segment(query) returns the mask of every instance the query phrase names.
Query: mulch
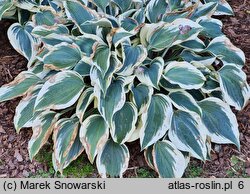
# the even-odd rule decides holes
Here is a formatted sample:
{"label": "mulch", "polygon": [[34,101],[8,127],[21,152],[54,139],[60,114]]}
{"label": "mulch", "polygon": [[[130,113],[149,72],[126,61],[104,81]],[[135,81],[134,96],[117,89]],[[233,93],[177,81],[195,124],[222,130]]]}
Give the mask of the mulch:
{"label": "mulch", "polygon": [[[32,134],[32,129],[23,129],[18,135],[15,131],[13,124],[13,119],[16,107],[20,99],[17,99],[0,104],[0,178],[9,177],[16,177],[14,178],[26,177],[39,171],[47,169],[46,164],[41,164],[35,161],[31,162],[29,159],[27,148],[28,141]],[[229,145],[216,146],[212,155],[212,160],[204,163],[193,159],[191,161],[191,165],[198,166],[203,169],[201,177],[228,177],[227,171],[232,168],[232,163],[230,159],[233,155],[244,161],[247,172],[250,172],[250,104],[248,104],[243,111],[236,112],[240,130],[241,149],[239,152],[235,146]],[[234,1],[228,1],[235,11],[235,17],[223,17],[222,20],[224,24],[224,31],[234,44],[240,48],[245,52],[247,61],[244,70],[247,74],[248,83],[250,83],[250,1],[242,0]],[[0,86],[13,80],[20,72],[25,70],[27,61],[14,50],[9,43],[6,35],[8,27],[11,25],[11,22],[1,21],[0,41],[1,45],[0,54]],[[127,177],[134,176],[137,168],[146,166],[146,164],[137,142],[128,145],[131,152],[131,159],[128,172],[124,175]],[[240,171],[235,173],[240,175],[242,172]]]}
{"label": "mulch", "polygon": [[[204,164],[199,163],[203,168],[204,171],[203,174],[204,177],[219,177],[223,178],[228,176],[227,172],[233,169],[236,176],[241,176],[244,170],[250,177],[250,102],[242,111],[235,111],[239,125],[240,133],[241,148],[239,152],[235,146],[222,145],[224,146],[219,147],[219,152],[212,154],[212,161],[209,161]],[[228,1],[232,7],[235,13],[235,17],[226,17],[222,18],[224,26],[224,32],[237,47],[241,48],[244,52],[246,56],[246,64],[244,70],[247,75],[247,80],[250,84],[250,2],[245,0],[241,0],[237,1],[232,0]],[[234,165],[230,159],[233,156],[235,156],[245,164],[245,169],[241,169],[235,170]]]}
{"label": "mulch", "polygon": [[[31,137],[32,133],[32,129],[22,129],[19,135],[15,131],[13,123],[13,118],[15,113],[15,109],[20,99],[9,101],[4,103],[0,103],[0,163],[0,177],[14,177],[16,178],[29,176],[30,173],[35,173],[38,169],[43,169],[43,165],[36,162],[30,162],[27,149],[28,141]],[[26,69],[27,61],[14,50],[9,43],[6,35],[8,27],[11,25],[11,22],[5,22],[1,21],[0,24],[1,28],[0,35],[1,46],[0,53],[0,86],[4,84],[8,83],[14,79],[18,74]]]}
{"label": "mulch", "polygon": [[[235,146],[228,145],[216,146],[215,150],[212,154],[212,160],[204,163],[196,160],[191,160],[191,165],[201,167],[203,170],[201,177],[218,177],[220,178],[229,177],[227,172],[232,169],[233,165],[231,160],[230,160],[232,156],[236,156],[239,160],[243,162],[245,166],[245,169],[239,169],[237,170],[233,169],[235,175],[240,177],[244,170],[250,177],[250,103],[241,111],[235,111],[239,125],[240,133],[241,149],[239,152]],[[224,25],[223,30],[224,32],[235,45],[243,50],[246,56],[246,64],[244,70],[247,75],[247,80],[250,84],[250,2],[245,0],[232,1],[228,1],[232,7],[235,13],[235,16],[229,17],[225,17],[221,18]]]}

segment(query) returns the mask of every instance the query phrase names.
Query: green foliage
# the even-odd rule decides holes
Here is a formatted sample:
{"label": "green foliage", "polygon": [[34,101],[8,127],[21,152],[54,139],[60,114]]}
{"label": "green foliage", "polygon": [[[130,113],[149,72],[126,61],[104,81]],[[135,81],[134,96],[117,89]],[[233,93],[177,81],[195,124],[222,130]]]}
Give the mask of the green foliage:
{"label": "green foliage", "polygon": [[151,172],[153,171],[148,169],[143,168],[139,168],[137,171],[137,178],[155,178],[154,173],[155,172]]}
{"label": "green foliage", "polygon": [[189,166],[186,170],[185,175],[186,173],[186,178],[197,178],[201,176],[203,171],[203,169],[201,167],[197,166]]}
{"label": "green foliage", "polygon": [[229,169],[226,171],[227,177],[234,178],[248,178],[250,177],[248,173],[247,175],[246,168],[246,161],[237,156],[233,155],[230,159],[231,165],[230,169]]}
{"label": "green foliage", "polygon": [[[16,17],[19,22],[12,25],[8,31],[8,36],[13,47],[28,60],[27,71],[22,73],[12,82],[0,88],[0,102],[24,95],[24,97],[17,109],[14,121],[17,131],[25,127],[32,127],[33,135],[29,143],[29,153],[32,160],[53,133],[53,145],[52,162],[54,170],[63,173],[67,167],[85,151],[91,163],[96,162],[98,171],[101,176],[121,177],[128,167],[130,156],[126,143],[140,139],[140,147],[144,152],[148,165],[158,173],[160,177],[182,177],[191,156],[205,161],[209,155],[211,148],[211,142],[222,144],[234,144],[239,147],[239,134],[237,120],[230,108],[232,106],[239,110],[243,109],[250,97],[250,89],[242,69],[245,63],[244,53],[233,45],[222,31],[222,23],[211,16],[216,15],[233,15],[232,10],[226,1],[212,0],[146,0],[131,0],[127,1],[117,0],[63,0],[26,0],[18,1],[10,0],[4,2],[0,0],[0,18]],[[69,167],[66,172],[69,176],[76,173],[78,169]],[[86,168],[81,174],[93,172],[91,168]]]}
{"label": "green foliage", "polygon": [[70,166],[64,170],[62,175],[56,173],[53,167],[52,160],[52,151],[50,147],[51,146],[46,146],[36,155],[35,160],[46,165],[48,169],[48,171],[39,170],[39,171],[34,174],[32,174],[28,177],[33,178],[50,178],[55,177],[59,178],[63,177],[72,178],[77,178],[92,177],[94,172],[95,174],[96,172],[94,166],[90,164],[87,160],[86,156],[84,156],[78,157],[78,159],[72,162]]}
{"label": "green foliage", "polygon": [[76,160],[72,162],[70,166],[63,171],[63,176],[69,178],[77,178],[92,177],[95,170],[93,166],[90,163],[86,162],[88,158],[80,156],[77,160]]}

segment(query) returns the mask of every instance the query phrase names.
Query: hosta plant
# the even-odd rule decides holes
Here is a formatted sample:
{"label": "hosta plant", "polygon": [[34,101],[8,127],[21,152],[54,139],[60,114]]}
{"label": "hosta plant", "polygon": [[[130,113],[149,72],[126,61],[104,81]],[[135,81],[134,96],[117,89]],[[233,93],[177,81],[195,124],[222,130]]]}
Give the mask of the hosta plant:
{"label": "hosta plant", "polygon": [[6,101],[23,95],[23,97],[15,111],[14,124],[18,133],[22,128],[32,127],[33,133],[28,146],[30,158],[32,159],[53,134],[53,162],[55,170],[61,172],[74,160],[85,151],[91,164],[95,162],[101,177],[121,177],[128,167],[130,156],[127,142],[137,141],[143,151],[148,165],[156,171],[160,177],[182,177],[191,156],[204,161],[210,158],[211,142],[219,144],[233,144],[240,148],[238,125],[236,118],[229,106],[241,111],[250,98],[249,86],[246,81],[246,76],[242,70],[245,63],[244,53],[233,45],[223,33],[221,21],[212,17],[214,15],[232,15],[232,9],[226,1],[216,0],[101,0],[66,0],[62,1],[46,0],[35,1],[27,0],[0,1],[0,16],[4,18],[8,17],[17,18],[20,23],[15,23],[8,29],[8,37],[14,48],[28,60],[27,70],[19,74],[14,81],[0,88],[0,102]]}

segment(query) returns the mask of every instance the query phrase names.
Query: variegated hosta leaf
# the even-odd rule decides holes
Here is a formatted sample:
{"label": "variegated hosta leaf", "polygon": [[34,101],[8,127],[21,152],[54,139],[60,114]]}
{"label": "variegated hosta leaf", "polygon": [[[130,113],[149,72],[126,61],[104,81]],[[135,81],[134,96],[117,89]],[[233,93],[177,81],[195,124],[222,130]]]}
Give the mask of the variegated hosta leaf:
{"label": "variegated hosta leaf", "polygon": [[213,14],[216,15],[234,15],[233,11],[231,7],[227,1],[225,0],[203,0],[207,3],[212,2],[218,3],[217,9],[215,13]]}
{"label": "variegated hosta leaf", "polygon": [[143,23],[145,23],[145,8],[140,8],[142,9],[137,10],[133,16],[133,19],[135,19],[139,25]]}
{"label": "variegated hosta leaf", "polygon": [[[112,28],[113,26],[113,22],[109,20],[109,17],[111,16],[107,15],[105,16],[108,18],[103,17],[105,18],[96,19],[87,21],[82,25],[81,24],[81,28],[83,26],[87,27],[88,24],[90,26],[88,27],[92,27],[107,28]],[[112,18],[116,21],[114,22],[117,22],[116,18]],[[83,34],[85,35],[89,35],[91,34]],[[95,35],[96,33],[92,34],[91,35]],[[104,39],[102,36],[101,37]],[[107,31],[106,33],[108,33]],[[117,25],[118,27],[118,24]]]}
{"label": "variegated hosta leaf", "polygon": [[[54,145],[53,160],[55,160],[55,166],[54,164],[55,171],[59,171],[58,170],[62,173],[63,169],[66,167],[65,164],[68,157],[68,156],[72,154],[70,153],[74,148],[74,144],[78,142],[78,139],[81,146],[81,152],[82,152],[84,148],[83,147],[81,141],[80,143],[79,134],[79,123],[76,118],[63,118],[56,122],[54,128],[54,132],[53,137]],[[77,149],[74,150],[77,151]],[[79,148],[78,151],[80,151]]]}
{"label": "variegated hosta leaf", "polygon": [[219,75],[220,87],[222,91],[224,99],[229,105],[233,106],[238,110],[240,110],[246,105],[250,98],[250,88],[246,80],[246,75],[241,69],[231,65],[228,65],[223,67],[218,71]]}
{"label": "variegated hosta leaf", "polygon": [[75,22],[75,23],[83,33],[91,33],[95,31],[95,27],[88,27],[84,26],[84,23],[88,21],[90,21],[98,17],[97,13],[92,9],[91,9],[84,5],[79,1],[69,0],[63,1],[65,9],[67,17],[73,21]]}
{"label": "variegated hosta leaf", "polygon": [[120,78],[122,81],[123,79],[125,92],[126,94],[129,93],[133,85],[134,85],[135,75],[130,75],[132,76],[120,77]]}
{"label": "variegated hosta leaf", "polygon": [[160,21],[161,21],[163,14],[165,14],[167,11],[168,5],[166,1],[167,0],[152,0],[147,4],[146,11],[146,16],[150,22],[151,23],[156,23]]}
{"label": "variegated hosta leaf", "polygon": [[31,88],[39,82],[42,80],[33,73],[26,71],[23,72],[21,72],[14,80],[8,84],[4,85],[0,88],[0,102],[6,101],[17,97],[22,96],[29,91],[30,87]]}
{"label": "variegated hosta leaf", "polygon": [[123,65],[121,69],[119,70],[118,74],[125,76],[129,75],[133,75],[132,74],[135,68],[139,66],[146,58],[147,56],[147,52],[145,48],[142,45],[132,46],[127,42],[124,42],[122,45],[122,51]]}
{"label": "variegated hosta leaf", "polygon": [[[27,10],[20,9],[16,8],[17,9],[18,21],[21,25],[23,25],[30,20],[31,14],[32,13]],[[13,10],[14,5],[12,8]],[[10,11],[11,13],[11,10]]]}
{"label": "variegated hosta leaf", "polygon": [[220,86],[218,80],[212,76],[210,76],[210,75],[205,78],[207,79],[205,83],[201,89],[201,90],[204,94],[208,93],[206,94],[211,94],[211,92],[218,91],[222,90],[220,88]]}
{"label": "variegated hosta leaf", "polygon": [[160,51],[164,49],[167,49],[175,45],[181,44],[183,42],[196,39],[198,35],[202,30],[202,28],[199,24],[188,19],[176,19],[174,22],[170,23],[166,23],[162,22],[155,24],[147,24],[142,28],[140,36],[142,44],[150,50],[156,51]]}
{"label": "variegated hosta leaf", "polygon": [[138,22],[134,19],[128,17],[124,19],[121,21],[121,27],[128,31],[138,30],[136,29],[139,25]]}
{"label": "variegated hosta leaf", "polygon": [[200,101],[206,98],[206,94],[205,94],[200,90],[187,90],[188,93],[192,95],[192,96],[196,101]]}
{"label": "variegated hosta leaf", "polygon": [[175,91],[170,93],[169,96],[174,106],[180,110],[186,111],[189,112],[194,112],[200,115],[201,115],[201,110],[199,106],[195,100],[192,96],[192,95],[187,92],[183,90],[179,90],[181,91]]}
{"label": "variegated hosta leaf", "polygon": [[147,86],[147,85],[140,84],[135,87],[133,87],[131,88],[132,96],[132,100],[136,106],[138,110],[139,115],[143,114],[142,113],[147,111],[148,106],[151,101],[151,96],[152,98],[153,92],[154,92],[152,87]]}
{"label": "variegated hosta leaf", "polygon": [[[182,18],[187,18],[190,14],[191,13],[187,11],[182,13],[174,12],[166,13],[163,17],[162,21],[169,23],[170,23],[177,19]],[[172,0],[174,1],[176,0]]]}
{"label": "variegated hosta leaf", "polygon": [[73,67],[81,60],[82,56],[80,49],[75,45],[73,45],[62,43],[63,44],[56,45],[49,53],[45,55],[43,61],[45,65],[45,67],[51,69],[55,70],[66,69],[70,69]]}
{"label": "variegated hosta leaf", "polygon": [[191,51],[187,50],[183,50],[183,52],[179,55],[181,56],[183,60],[192,64],[194,62],[199,62],[199,63],[204,65],[206,66],[210,66],[215,62],[216,58],[217,57],[211,56],[201,56]]}
{"label": "variegated hosta leaf", "polygon": [[56,113],[57,112],[49,111],[45,111],[38,115],[34,121],[33,124],[32,131],[33,129],[33,134],[29,142],[28,146],[29,156],[31,160],[32,160],[42,147],[48,140],[53,131],[53,128],[58,119],[59,114],[58,116]]}
{"label": "variegated hosta leaf", "polygon": [[67,27],[61,24],[58,25],[52,26],[49,27],[49,28],[46,26],[35,26],[32,31],[32,35],[36,37],[45,37],[49,35],[54,33],[58,35],[59,34],[69,34],[69,31]]}
{"label": "variegated hosta leaf", "polygon": [[81,126],[80,133],[80,139],[85,149],[88,156],[89,161],[93,164],[95,157],[100,150],[102,150],[109,137],[109,128],[106,122],[101,115],[92,115],[91,116],[84,120],[84,121]]}
{"label": "variegated hosta leaf", "polygon": [[127,1],[121,0],[112,0],[112,2],[114,2],[121,10],[123,12],[127,11],[131,6],[131,5],[133,1],[134,0],[125,0]]}
{"label": "variegated hosta leaf", "polygon": [[111,177],[122,177],[122,175],[126,170],[128,168],[129,160],[130,156],[128,148],[124,144],[122,145],[115,143],[111,138],[105,145],[97,157],[96,163],[98,171],[102,178],[106,178],[107,174]]}
{"label": "variegated hosta leaf", "polygon": [[[128,142],[135,142],[133,141],[139,140],[140,136],[140,127],[138,125],[140,124],[137,124],[136,128],[130,137],[127,141]],[[140,117],[138,117],[138,120],[141,120],[140,119]],[[141,121],[139,121],[137,121],[139,122]]]}
{"label": "variegated hosta leaf", "polygon": [[21,100],[19,104],[16,108],[14,119],[14,125],[17,132],[19,133],[19,132],[21,128],[25,128],[32,127],[34,118],[33,117],[35,113],[34,108],[36,99],[39,92],[42,86],[43,85],[37,85],[33,90],[33,91],[29,93]]}
{"label": "variegated hosta leaf", "polygon": [[92,2],[103,11],[105,12],[106,10],[106,8],[109,4],[110,0],[91,0],[91,2]]}
{"label": "variegated hosta leaf", "polygon": [[17,10],[17,8],[16,7],[12,5],[9,9],[5,11],[2,17],[3,18],[9,19],[8,18],[12,19],[14,16]]}
{"label": "variegated hosta leaf", "polygon": [[98,67],[92,66],[90,70],[91,85],[93,86],[97,85],[100,88],[104,95],[106,94],[107,90],[110,85],[112,81],[112,77],[114,72],[113,73],[114,69],[114,66],[110,66],[110,71],[107,72],[103,78],[101,71],[97,68]]}
{"label": "variegated hosta leaf", "polygon": [[235,144],[238,148],[240,147],[239,136],[238,126],[237,122],[236,117],[231,110],[229,106],[224,102],[217,98],[211,97],[201,101],[198,103],[202,110],[202,120],[206,127],[208,131],[208,135],[211,137],[211,141],[217,143],[222,144],[231,143]]}
{"label": "variegated hosta leaf", "polygon": [[[79,136],[77,136],[67,156],[64,162],[64,164],[63,169],[67,168],[70,164],[71,162],[75,160],[83,153],[84,149],[84,148],[80,140]],[[53,157],[52,156],[52,161],[53,161]],[[58,167],[55,170],[57,171],[59,170],[56,170]],[[51,155],[53,156],[55,154]]]}
{"label": "variegated hosta leaf", "polygon": [[22,9],[29,10],[31,12],[37,12],[39,10],[38,6],[39,6],[37,2],[34,0],[14,0],[14,5]]}
{"label": "variegated hosta leaf", "polygon": [[154,146],[153,145],[144,150],[144,156],[145,160],[149,167],[155,170],[155,168],[153,158],[153,148]]}
{"label": "variegated hosta leaf", "polygon": [[138,67],[135,71],[135,73],[137,77],[140,81],[143,84],[154,87],[154,88],[159,89],[159,86],[158,86],[163,70],[164,66],[164,62],[163,58],[159,57],[157,57],[150,63],[149,67],[143,66]]}
{"label": "variegated hosta leaf", "polygon": [[35,38],[31,35],[31,32],[33,28],[33,25],[30,21],[23,26],[21,24],[17,23],[12,24],[8,30],[8,37],[13,48],[27,59],[32,61],[37,53],[37,47]]}
{"label": "variegated hosta leaf", "polygon": [[222,29],[222,22],[220,20],[209,18],[211,19],[206,19],[204,18],[200,20],[199,23],[203,28],[203,32],[202,30],[201,34],[207,36],[205,37],[214,38],[221,36],[223,36]]}
{"label": "variegated hosta leaf", "polygon": [[182,8],[183,7],[183,3],[182,0],[168,0],[169,7],[171,11],[175,10],[176,9]]}
{"label": "variegated hosta leaf", "polygon": [[122,144],[126,142],[131,136],[135,130],[136,128],[136,124],[138,115],[136,107],[131,103],[130,102],[126,102],[123,107],[119,111],[114,114],[112,122],[111,131],[111,135],[113,139],[116,143]]}
{"label": "variegated hosta leaf", "polygon": [[83,119],[86,111],[89,105],[91,104],[95,97],[94,93],[94,89],[93,88],[89,88],[85,90],[80,97],[77,104],[76,110],[76,114],[79,119],[80,122],[83,122]]}
{"label": "variegated hosta leaf", "polygon": [[36,61],[33,65],[33,66],[28,69],[29,71],[35,74],[41,79],[44,79],[46,75],[51,71],[47,70],[44,70],[44,63],[40,61]]}
{"label": "variegated hosta leaf", "polygon": [[90,57],[92,53],[93,55],[93,47],[94,43],[98,41],[102,41],[98,36],[90,35],[85,35],[81,36],[78,36],[75,41],[75,42],[79,47],[84,54],[89,57]]}
{"label": "variegated hosta leaf", "polygon": [[221,37],[217,37],[211,41],[206,50],[207,51],[211,53],[219,59],[225,64],[223,65],[233,64],[240,67],[244,66],[245,62],[245,56],[242,50],[234,46],[228,38],[224,36],[219,36]]}
{"label": "variegated hosta leaf", "polygon": [[73,70],[80,74],[81,76],[85,77],[90,75],[91,67],[91,65],[90,64],[85,62],[82,60],[80,61],[79,61],[76,65]]}
{"label": "variegated hosta leaf", "polygon": [[69,166],[71,162],[75,160],[83,153],[84,149],[84,148],[80,140],[79,135],[78,135],[75,140],[70,150],[64,163],[64,167],[63,167],[64,169]]}
{"label": "variegated hosta leaf", "polygon": [[13,0],[3,0],[1,1],[0,2],[0,19],[1,21],[2,17],[6,11],[8,11],[13,5]]}
{"label": "variegated hosta leaf", "polygon": [[107,71],[108,71],[110,63],[110,59],[111,53],[109,46],[108,46],[104,44],[100,44],[98,43],[94,45],[94,53],[92,54],[92,58],[95,66],[101,71],[102,75],[103,77]]}
{"label": "variegated hosta leaf", "polygon": [[91,84],[94,86],[96,84],[97,84],[99,88],[100,88],[104,95],[106,95],[107,90],[110,85],[112,81],[112,78],[115,72],[120,65],[121,67],[121,63],[117,58],[113,52],[111,55],[109,67],[107,71],[103,77],[102,74],[97,67],[93,66],[92,67],[90,71]]}
{"label": "variegated hosta leaf", "polygon": [[168,97],[162,94],[157,94],[153,96],[152,97],[152,98],[149,106],[147,112],[142,113],[142,125],[140,131],[140,139],[141,149],[144,149],[148,147],[156,142],[165,135],[168,130],[170,127],[173,111],[171,103]]}
{"label": "variegated hosta leaf", "polygon": [[35,110],[53,109],[58,110],[67,108],[73,105],[77,100],[80,96],[85,86],[84,82],[82,78],[78,73],[71,71],[62,71],[51,77],[43,86],[37,97],[35,105]]}
{"label": "variegated hosta leaf", "polygon": [[119,80],[115,80],[109,87],[105,95],[99,90],[98,92],[97,90],[98,96],[98,108],[100,112],[107,122],[108,122],[109,126],[111,126],[113,115],[123,107],[125,103],[126,98],[125,93],[124,87],[124,83],[123,81],[118,79]]}
{"label": "variegated hosta leaf", "polygon": [[61,10],[63,6],[62,1],[56,0],[48,0],[49,5],[56,11],[58,12],[61,11]]}
{"label": "variegated hosta leaf", "polygon": [[[62,173],[63,169],[73,160],[82,153],[83,149],[82,145],[79,145],[79,136],[78,138],[79,132],[79,122],[77,118],[67,118],[59,120],[55,125],[54,128],[53,142],[54,140],[54,156],[56,163],[57,169]],[[69,158],[69,155],[72,156],[76,156],[74,157]]]}
{"label": "variegated hosta leaf", "polygon": [[73,42],[72,38],[68,35],[55,33],[52,33],[46,36],[42,37],[41,38],[42,42],[47,46],[45,47],[51,48],[52,51],[54,47],[55,46],[61,44],[73,44]]}
{"label": "variegated hosta leaf", "polygon": [[203,41],[198,38],[192,40],[186,41],[180,44],[180,46],[188,50],[190,50],[194,52],[202,52],[205,48],[206,47]]}
{"label": "variegated hosta leaf", "polygon": [[199,18],[204,16],[209,17],[211,17],[214,13],[217,7],[217,3],[213,2],[208,2],[210,3],[202,4],[196,8],[196,9],[190,18],[191,19],[194,21],[195,21]]}
{"label": "variegated hosta leaf", "polygon": [[[41,50],[37,55],[36,57],[37,59],[35,63],[39,60],[41,62],[42,62],[42,58],[50,51],[46,48],[45,48],[41,49]],[[35,65],[34,63],[33,65]],[[31,66],[31,68],[32,68],[32,67]]]}
{"label": "variegated hosta leaf", "polygon": [[179,110],[175,111],[173,117],[172,116],[171,128],[169,131],[169,138],[174,145],[181,151],[190,152],[193,157],[203,160],[206,160],[207,152],[205,141],[206,141],[206,136],[207,131],[205,127],[202,123],[201,119],[198,115],[194,113],[190,113]]}
{"label": "variegated hosta leaf", "polygon": [[[210,16],[215,15],[232,14],[232,9],[225,0],[66,0],[0,0],[0,18],[13,18],[17,16],[20,24],[13,24],[8,31],[10,42],[17,51],[28,59],[28,72],[21,73],[13,82],[0,88],[0,102],[27,94],[17,107],[14,122],[17,132],[23,127],[33,127],[33,135],[29,143],[29,151],[31,159],[35,156],[54,130],[54,141],[53,164],[55,170],[61,172],[86,149],[89,160],[93,163],[96,157],[97,168],[102,177],[109,175],[113,177],[121,176],[128,166],[129,160],[129,151],[124,143],[140,139],[141,148],[146,149],[145,158],[150,167],[157,171],[160,177],[181,177],[186,167],[186,154],[203,160],[208,159],[212,140],[216,143],[232,143],[239,147],[239,135],[237,121],[229,106],[233,106],[240,110],[246,105],[250,97],[250,88],[246,80],[246,76],[241,69],[245,62],[245,57],[242,51],[234,46],[223,34],[221,21]],[[221,62],[224,63],[220,71],[213,67]],[[70,118],[59,118],[67,113],[74,115]],[[52,112],[62,109],[62,113]],[[177,110],[173,111],[172,104]],[[183,154],[179,151],[189,152]],[[172,142],[165,140],[169,138]]]}
{"label": "variegated hosta leaf", "polygon": [[164,71],[164,78],[171,83],[179,85],[181,88],[186,89],[197,89],[201,88],[204,83],[206,79],[202,73],[195,67],[189,63],[185,62],[179,62],[175,61],[168,64]]}
{"label": "variegated hosta leaf", "polygon": [[37,12],[33,17],[34,21],[37,26],[45,25],[49,26],[53,26],[56,22],[55,19],[55,15],[49,10],[44,10],[46,11]]}
{"label": "variegated hosta leaf", "polygon": [[154,145],[153,150],[153,159],[155,168],[161,178],[181,178],[184,173],[186,166],[186,162],[185,158],[181,152],[176,148],[176,146],[169,141],[163,140],[164,141],[159,141]]}
{"label": "variegated hosta leaf", "polygon": [[118,47],[118,45],[126,39],[134,35],[134,33],[130,32],[127,31],[122,28],[121,28],[114,30],[114,32],[111,32],[112,38],[112,43],[116,46],[114,47]]}
{"label": "variegated hosta leaf", "polygon": [[180,86],[176,84],[172,84],[164,78],[164,77],[163,75],[160,81],[160,86],[166,90],[169,91],[174,91],[172,90],[176,91],[174,90],[179,90],[182,88]]}

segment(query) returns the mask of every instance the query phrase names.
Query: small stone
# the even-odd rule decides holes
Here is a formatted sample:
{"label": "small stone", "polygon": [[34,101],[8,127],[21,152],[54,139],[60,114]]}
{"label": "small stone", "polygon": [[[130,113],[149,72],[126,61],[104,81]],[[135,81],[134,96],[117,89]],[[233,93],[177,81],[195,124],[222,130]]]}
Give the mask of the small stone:
{"label": "small stone", "polygon": [[24,165],[20,165],[19,168],[21,171],[24,170]]}
{"label": "small stone", "polygon": [[18,172],[19,171],[15,170],[11,172],[11,177],[16,177],[18,173]]}
{"label": "small stone", "polygon": [[29,172],[25,170],[24,169],[22,173],[24,177],[29,177]]}
{"label": "small stone", "polygon": [[217,145],[217,143],[214,147],[214,151],[217,153],[219,153],[220,152],[222,147],[220,146],[222,145]]}
{"label": "small stone", "polygon": [[3,134],[7,133],[6,132],[0,124],[0,135],[2,133]]}
{"label": "small stone", "polygon": [[9,135],[8,142],[12,143],[15,138],[15,136],[13,135]]}
{"label": "small stone", "polygon": [[15,166],[11,160],[8,162],[8,166],[10,167],[10,171],[11,170],[15,169]]}
{"label": "small stone", "polygon": [[0,178],[4,178],[7,177],[7,174],[0,174]]}
{"label": "small stone", "polygon": [[250,177],[250,168],[248,168],[247,167],[246,172]]}
{"label": "small stone", "polygon": [[21,153],[20,155],[18,148],[17,150],[16,148],[14,156],[17,160],[18,162],[22,162],[23,160],[22,155],[21,157]]}

